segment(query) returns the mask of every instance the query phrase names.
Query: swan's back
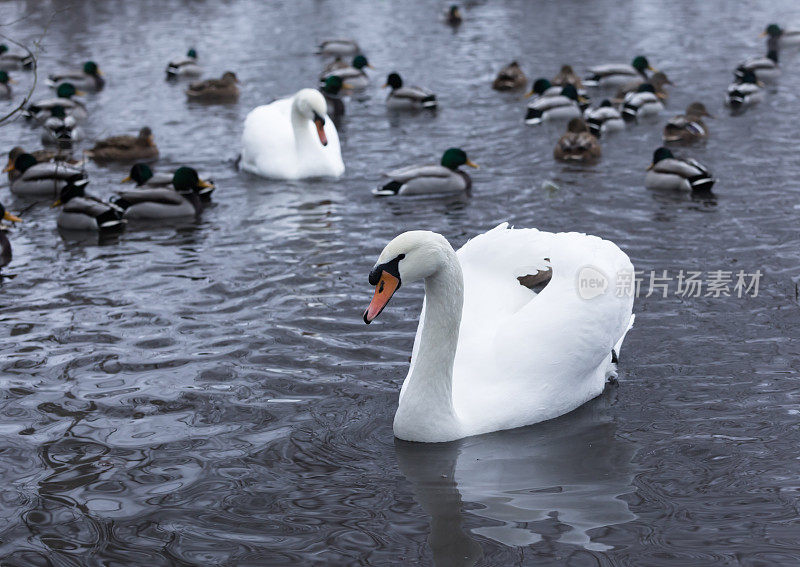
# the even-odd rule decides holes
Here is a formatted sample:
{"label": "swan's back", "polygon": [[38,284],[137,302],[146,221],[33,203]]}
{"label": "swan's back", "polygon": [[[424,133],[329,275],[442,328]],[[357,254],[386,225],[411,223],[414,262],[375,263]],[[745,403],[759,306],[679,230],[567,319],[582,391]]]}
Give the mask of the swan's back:
{"label": "swan's back", "polygon": [[[481,428],[472,434],[524,425],[552,418],[572,410],[599,394],[603,389],[613,347],[626,332],[631,319],[633,295],[616,294],[617,273],[633,275],[633,268],[627,256],[612,242],[578,233],[547,233],[532,229],[510,229],[504,224],[466,243],[457,253],[464,276],[464,306],[453,376],[455,409],[466,426],[472,423]],[[538,295],[520,284],[516,278],[545,268],[552,264],[553,278]],[[606,284],[605,292],[589,299],[581,296],[578,285],[580,277]],[[582,295],[589,296],[593,288],[587,288]]]}
{"label": "swan's back", "polygon": [[288,176],[292,174],[291,165],[295,161],[294,134],[291,121],[291,112],[292,98],[283,98],[266,105],[258,106],[249,112],[245,120],[242,138],[242,152],[241,165],[244,170],[261,175],[282,171]]}

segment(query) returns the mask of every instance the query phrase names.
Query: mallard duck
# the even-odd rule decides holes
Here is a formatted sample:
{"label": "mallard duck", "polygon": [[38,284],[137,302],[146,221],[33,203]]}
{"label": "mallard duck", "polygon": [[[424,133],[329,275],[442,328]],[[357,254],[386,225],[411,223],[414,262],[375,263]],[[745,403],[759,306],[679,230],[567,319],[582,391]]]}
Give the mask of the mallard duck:
{"label": "mallard duck", "polygon": [[85,187],[90,181],[85,178],[73,178],[60,190],[59,197],[51,207],[63,206],[57,220],[57,226],[62,229],[77,231],[97,231],[105,233],[118,232],[124,229],[126,222],[123,216],[123,210],[114,204],[106,202],[85,193]]}
{"label": "mallard duck", "polygon": [[645,185],[648,189],[701,191],[710,190],[716,181],[709,170],[697,161],[689,158],[685,159],[676,158],[668,148],[660,147],[655,151],[645,179]]}
{"label": "mallard duck", "polygon": [[758,80],[768,82],[772,82],[778,79],[781,74],[781,70],[778,63],[779,55],[777,38],[771,37],[768,40],[768,49],[766,57],[756,57],[748,59],[739,64],[734,72],[735,77],[739,80],[741,80],[745,72],[749,70],[754,72]]}
{"label": "mallard duck", "polygon": [[527,83],[527,79],[524,73],[520,67],[517,61],[513,61],[501,70],[500,70],[493,82],[492,88],[499,91],[505,91],[523,88]]}
{"label": "mallard duck", "polygon": [[21,146],[15,146],[9,152],[9,157],[5,171],[10,171],[14,168],[14,164],[16,160],[20,155],[28,153],[35,159],[37,163],[44,163],[52,161],[60,161],[65,162],[74,167],[78,167],[83,164],[80,161],[71,159],[70,153],[60,149],[56,150],[43,149],[27,152]]}
{"label": "mallard duck", "polygon": [[200,192],[214,189],[213,185],[200,179],[196,171],[192,168],[183,166],[177,169],[173,175],[169,186],[137,188],[129,191],[122,191],[112,202],[124,211],[124,219],[158,219],[184,217],[193,217],[198,215],[204,210]]}
{"label": "mallard duck", "polygon": [[86,174],[80,170],[64,162],[50,162],[38,163],[36,158],[30,154],[24,153],[17,156],[13,164],[5,168],[3,172],[8,172],[11,193],[21,196],[28,197],[57,195],[70,179],[86,178]]}
{"label": "mallard duck", "polygon": [[173,79],[181,77],[193,78],[201,76],[203,71],[201,66],[197,63],[198,57],[197,51],[193,48],[190,48],[184,57],[179,57],[169,62],[166,68],[166,75],[167,79]]}
{"label": "mallard duck", "polygon": [[544,78],[537,78],[532,84],[531,90],[525,94],[526,98],[533,98],[528,104],[529,107],[535,103],[539,97],[555,97],[561,95],[563,87],[552,85],[550,81]]}
{"label": "mallard duck", "polygon": [[84,94],[76,89],[71,83],[63,83],[56,89],[56,98],[43,99],[32,103],[27,106],[23,113],[26,118],[33,118],[39,122],[43,123],[46,119],[52,116],[52,108],[56,106],[63,107],[67,115],[72,116],[78,121],[85,120],[88,115],[87,109],[83,103],[77,100],[72,99],[73,96]]}
{"label": "mallard duck", "polygon": [[325,82],[319,89],[325,98],[327,105],[328,116],[338,125],[345,112],[345,106],[340,93],[343,88],[346,88],[345,84],[338,75],[332,75],[326,78]]}
{"label": "mallard duck", "polygon": [[51,117],[44,122],[41,140],[44,145],[56,145],[60,147],[69,148],[75,142],[79,141],[82,137],[82,132],[73,116],[68,116],[62,106],[56,105],[51,110]]}
{"label": "mallard duck", "polygon": [[436,95],[429,90],[418,86],[404,87],[402,79],[398,73],[394,72],[389,74],[383,88],[390,87],[391,90],[386,100],[386,106],[391,109],[409,109],[413,110],[426,109],[435,109],[437,105]]}
{"label": "mallard duck", "polygon": [[4,70],[0,70],[0,98],[10,98],[12,94],[12,89],[10,85],[16,82],[9,77],[8,73]]}
{"label": "mallard duck", "polygon": [[56,88],[63,83],[70,83],[76,88],[91,91],[97,91],[102,90],[105,85],[105,80],[102,73],[97,65],[94,61],[86,61],[81,70],[63,71],[59,73],[49,75],[47,82],[49,86]]}
{"label": "mallard duck", "polygon": [[583,84],[581,80],[570,65],[563,65],[558,73],[551,81],[552,85],[563,86],[571,84],[579,90],[583,88]]}
{"label": "mallard duck", "polygon": [[220,79],[210,79],[191,83],[186,92],[188,99],[194,101],[213,103],[235,102],[239,96],[238,80],[236,76],[233,72],[228,71],[224,73]]}
{"label": "mallard duck", "polygon": [[[121,181],[122,183],[135,182],[137,187],[154,188],[173,187],[175,172],[169,173],[154,173],[146,163],[137,163],[132,166],[128,176]],[[212,194],[216,187],[211,180],[204,180],[196,191],[199,196],[201,201],[205,203],[210,202]],[[185,173],[178,177],[182,178],[187,174]]]}
{"label": "mallard duck", "polygon": [[762,33],[761,37],[777,38],[779,47],[783,48],[790,47],[797,47],[800,43],[800,30],[784,30],[777,24],[769,24]]}
{"label": "mallard duck", "polygon": [[579,103],[581,99],[576,88],[572,85],[566,85],[561,89],[561,93],[557,96],[541,96],[528,105],[527,112],[525,118],[525,123],[531,125],[536,125],[548,120],[565,120],[573,118],[579,118],[582,113]]}
{"label": "mallard duck", "polygon": [[326,56],[345,57],[354,56],[362,52],[357,42],[351,39],[341,39],[331,39],[323,41],[318,47],[317,53]]}
{"label": "mallard duck", "polygon": [[685,114],[676,116],[670,119],[664,128],[662,137],[665,142],[680,142],[691,143],[708,138],[708,129],[703,121],[703,117],[713,117],[702,103],[698,102],[692,102],[686,109]]}
{"label": "mallard duck", "polygon": [[615,87],[619,87],[638,77],[648,80],[647,70],[656,71],[649,63],[646,57],[642,56],[637,56],[632,61],[630,65],[618,64],[608,64],[596,66],[589,69],[589,74],[583,81],[584,86]]}
{"label": "mallard duck", "polygon": [[591,133],[598,138],[603,134],[625,129],[625,123],[620,113],[612,104],[610,100],[604,99],[598,108],[588,108],[584,113],[584,118]]}
{"label": "mallard duck", "polygon": [[[6,232],[7,228],[0,223],[0,268],[4,267],[10,263],[12,259],[12,249],[11,244],[7,237]],[[0,219],[12,222],[21,222],[20,218],[12,214],[6,210],[2,203],[0,203]]]}
{"label": "mallard duck", "polygon": [[340,69],[344,69],[350,67],[350,64],[344,60],[340,57],[336,57],[333,61],[329,62],[324,68],[321,75],[324,76],[329,76],[333,74]]}
{"label": "mallard duck", "polygon": [[468,159],[466,152],[459,148],[450,148],[444,152],[439,166],[433,164],[409,166],[384,173],[384,177],[389,177],[391,181],[373,190],[375,196],[451,194],[470,191],[472,183],[470,176],[458,169],[462,164],[475,168],[479,167],[475,163]]}
{"label": "mallard duck", "polygon": [[601,156],[601,147],[597,138],[590,132],[588,127],[582,118],[572,118],[568,124],[567,131],[558,141],[554,149],[554,158],[563,161],[591,161],[597,159]]}
{"label": "mallard duck", "polygon": [[453,4],[449,7],[445,13],[445,18],[447,23],[453,26],[459,26],[463,21],[463,17],[461,13],[458,5]]}
{"label": "mallard duck", "polygon": [[138,136],[124,135],[114,136],[98,141],[92,149],[86,151],[85,155],[97,161],[132,161],[143,160],[152,161],[158,159],[159,153],[151,129],[145,125],[139,132]]}
{"label": "mallard duck", "polygon": [[725,104],[734,110],[740,110],[757,103],[763,100],[763,85],[756,77],[755,73],[751,70],[746,70],[739,81],[735,82],[728,87]]}
{"label": "mallard duck", "polygon": [[10,52],[7,44],[0,44],[0,69],[5,70],[30,69],[33,67],[34,59],[31,53],[19,54]]}
{"label": "mallard duck", "polygon": [[[364,55],[358,55],[354,57],[351,66],[343,68],[337,69],[334,74],[338,76],[353,89],[362,89],[367,87],[369,83],[369,77],[364,70],[364,68],[372,68],[367,59]],[[324,84],[330,74],[321,74],[320,81]]]}
{"label": "mallard duck", "polygon": [[620,103],[624,101],[626,95],[636,91],[642,84],[646,82],[652,85],[655,93],[658,98],[663,100],[667,98],[668,94],[665,88],[668,85],[675,85],[667,76],[664,72],[659,71],[654,73],[650,78],[646,80],[640,77],[627,83],[617,90],[613,101]]}
{"label": "mallard duck", "polygon": [[664,105],[656,94],[653,85],[647,82],[640,84],[635,92],[629,93],[625,97],[623,102],[621,111],[622,117],[626,120],[636,120],[641,117],[649,116],[660,113],[664,108]]}
{"label": "mallard duck", "polygon": [[327,115],[327,104],[323,95],[316,89],[302,89],[293,96],[275,101],[255,108],[247,115],[242,136],[242,150],[239,165],[243,170],[266,177],[285,179],[297,179],[313,177],[340,177],[344,171],[338,132],[334,123]]}

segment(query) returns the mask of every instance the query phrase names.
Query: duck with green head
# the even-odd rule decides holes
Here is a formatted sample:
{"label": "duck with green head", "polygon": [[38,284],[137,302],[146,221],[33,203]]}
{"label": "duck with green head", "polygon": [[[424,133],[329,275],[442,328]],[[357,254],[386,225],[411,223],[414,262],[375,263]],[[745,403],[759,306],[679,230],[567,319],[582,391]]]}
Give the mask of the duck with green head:
{"label": "duck with green head", "polygon": [[[140,162],[133,165],[130,170],[129,175],[124,178],[121,183],[135,182],[137,188],[142,188],[146,189],[155,188],[173,187],[174,175],[175,172],[163,173],[154,173],[148,164]],[[204,203],[210,202],[215,186],[210,179],[202,180],[201,188],[197,191],[200,198]]]}
{"label": "duck with green head", "polygon": [[460,25],[463,21],[463,17],[460,10],[459,5],[453,4],[446,10],[445,15],[446,22],[452,26],[456,26]]}
{"label": "duck with green head", "polygon": [[12,95],[12,91],[11,84],[16,83],[8,74],[5,70],[0,70],[0,98],[10,98]]}
{"label": "duck with green head", "polygon": [[587,102],[585,98],[580,95],[575,87],[570,84],[561,88],[561,93],[556,96],[541,96],[528,105],[525,117],[525,123],[529,125],[538,125],[545,121],[560,120],[569,120],[573,118],[580,118],[582,115],[581,102]]}
{"label": "duck with green head", "polygon": [[738,64],[734,72],[736,79],[741,80],[746,71],[752,71],[756,76],[758,80],[769,83],[775,82],[781,76],[781,69],[779,65],[779,57],[780,45],[778,37],[770,36],[767,41],[767,51],[766,56],[760,57],[752,57]]}
{"label": "duck with green head", "polygon": [[391,89],[386,101],[387,108],[395,110],[410,110],[433,109],[437,108],[437,102],[436,95],[428,89],[417,86],[404,86],[403,81],[398,73],[394,72],[389,74],[383,88],[389,87]]}
{"label": "duck with green head", "polygon": [[84,120],[88,117],[88,112],[84,104],[80,101],[73,98],[74,96],[83,94],[82,91],[78,91],[71,83],[61,83],[56,90],[56,97],[52,98],[39,100],[29,104],[23,111],[23,115],[27,118],[33,118],[41,123],[51,117],[53,107],[60,106],[65,110],[66,114],[73,117],[79,122]]}
{"label": "duck with green head", "polygon": [[338,75],[331,75],[326,78],[324,83],[319,89],[326,101],[328,115],[334,122],[338,126],[345,113],[345,105],[340,93],[343,88],[349,88]]}
{"label": "duck with green head", "polygon": [[29,70],[33,68],[34,58],[32,53],[12,53],[7,44],[3,43],[0,46],[0,70],[11,70],[24,69]]}
{"label": "duck with green head", "polygon": [[656,71],[650,78],[646,80],[640,77],[629,82],[618,89],[614,97],[613,101],[621,104],[629,93],[636,92],[640,85],[646,82],[652,85],[655,93],[662,101],[668,98],[668,94],[666,90],[666,85],[675,85],[664,72]]}
{"label": "duck with green head", "polygon": [[772,39],[776,40],[779,48],[783,48],[796,47],[800,46],[800,30],[790,30],[781,28],[779,24],[774,23],[767,25],[760,37],[766,37],[769,45],[769,40]]}
{"label": "duck with green head", "polygon": [[27,153],[23,153],[16,156],[13,164],[9,164],[3,171],[8,173],[11,192],[18,196],[25,197],[57,196],[59,192],[66,184],[68,180],[77,177],[86,177],[84,172],[64,162],[37,162],[37,158]]}
{"label": "duck with green head", "polygon": [[528,105],[529,106],[536,102],[537,99],[541,97],[553,97],[561,95],[563,87],[561,86],[552,85],[548,79],[544,78],[537,78],[532,84],[531,90],[525,94],[525,98],[532,98]]}
{"label": "duck with green head", "polygon": [[726,95],[725,104],[735,111],[739,111],[762,101],[764,97],[763,88],[763,84],[757,78],[755,74],[752,70],[746,70],[739,79],[729,86]]}
{"label": "duck with green head", "polygon": [[671,118],[665,126],[663,132],[662,137],[663,141],[669,143],[673,142],[692,143],[706,139],[708,136],[709,132],[703,120],[704,117],[714,118],[707,110],[704,104],[699,102],[693,102],[687,106],[685,113]]}
{"label": "duck with green head", "polygon": [[112,203],[105,202],[98,198],[86,193],[85,188],[90,180],[76,176],[68,180],[66,185],[60,190],[58,199],[53,203],[52,207],[63,207],[57,219],[57,226],[63,230],[89,232],[116,233],[124,230],[126,222],[123,218],[123,210]]}
{"label": "duck with green head", "polygon": [[94,92],[102,90],[105,85],[105,79],[97,64],[93,61],[86,61],[80,70],[71,70],[49,75],[47,82],[49,86],[55,88],[64,83],[70,83],[76,88]]}
{"label": "duck with green head", "polygon": [[175,58],[168,62],[166,69],[166,77],[168,80],[182,78],[195,78],[201,76],[204,71],[198,62],[198,54],[195,48],[189,48],[185,56]]}
{"label": "duck with green head", "polygon": [[652,162],[648,168],[645,180],[645,185],[648,189],[663,190],[708,191],[714,184],[716,180],[707,167],[690,158],[676,158],[668,148],[661,147],[654,151]]}
{"label": "duck with green head", "polygon": [[459,148],[450,148],[444,152],[439,165],[431,164],[410,166],[390,171],[383,174],[391,180],[372,191],[375,196],[388,196],[401,195],[405,196],[422,195],[457,194],[470,192],[472,184],[471,177],[459,169],[462,164],[475,168],[479,167],[468,158],[466,152]]}
{"label": "duck with green head", "polygon": [[[186,217],[194,217],[202,213],[204,200],[207,202],[214,185],[201,179],[195,169],[183,165],[174,172],[169,186],[157,187],[142,185],[132,190],[120,192],[112,202],[124,211],[124,219],[152,220]],[[137,164],[133,167],[141,171],[132,170],[132,174],[138,176],[152,174],[146,164]]]}
{"label": "duck with green head", "polygon": [[335,70],[335,73],[327,74],[323,73],[320,78],[321,83],[324,84],[329,75],[334,74],[338,76],[354,90],[359,90],[365,88],[369,85],[369,78],[364,69],[367,68],[373,68],[367,59],[362,53],[354,57],[351,66]]}
{"label": "duck with green head", "polygon": [[595,66],[590,68],[587,76],[583,81],[584,86],[591,87],[612,88],[618,88],[633,80],[640,78],[645,80],[649,79],[647,71],[658,71],[650,65],[648,60],[645,56],[639,55],[634,58],[630,65],[620,64],[607,64]]}

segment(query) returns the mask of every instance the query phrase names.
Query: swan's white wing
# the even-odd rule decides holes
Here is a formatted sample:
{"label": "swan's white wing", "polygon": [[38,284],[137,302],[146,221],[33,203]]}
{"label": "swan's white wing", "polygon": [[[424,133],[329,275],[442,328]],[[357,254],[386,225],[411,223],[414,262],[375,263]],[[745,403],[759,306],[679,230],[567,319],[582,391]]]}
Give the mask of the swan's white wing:
{"label": "swan's white wing", "polygon": [[241,168],[259,175],[293,177],[297,158],[294,133],[291,122],[291,98],[284,98],[267,105],[258,106],[249,113],[245,120],[242,142]]}

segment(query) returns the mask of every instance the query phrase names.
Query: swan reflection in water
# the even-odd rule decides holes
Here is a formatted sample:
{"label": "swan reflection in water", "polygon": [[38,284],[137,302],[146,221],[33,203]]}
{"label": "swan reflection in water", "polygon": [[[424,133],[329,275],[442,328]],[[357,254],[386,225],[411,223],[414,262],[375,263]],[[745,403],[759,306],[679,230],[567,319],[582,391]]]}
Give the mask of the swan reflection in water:
{"label": "swan reflection in water", "polygon": [[599,398],[560,418],[525,428],[474,437],[443,444],[412,443],[394,440],[400,470],[411,483],[417,501],[431,517],[430,543],[436,565],[475,565],[483,555],[479,543],[465,531],[462,504],[470,504],[469,514],[489,520],[471,532],[511,547],[531,545],[543,540],[534,523],[554,519],[571,528],[557,536],[557,542],[579,546],[591,551],[605,551],[612,547],[590,539],[589,532],[594,529],[628,522],[636,518],[620,496],[632,492],[634,445],[615,436],[616,427],[606,410],[613,394],[611,387]]}

